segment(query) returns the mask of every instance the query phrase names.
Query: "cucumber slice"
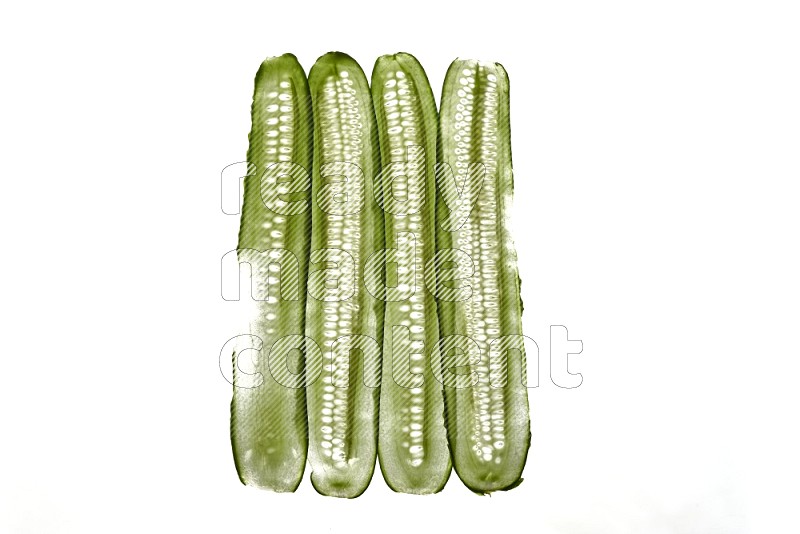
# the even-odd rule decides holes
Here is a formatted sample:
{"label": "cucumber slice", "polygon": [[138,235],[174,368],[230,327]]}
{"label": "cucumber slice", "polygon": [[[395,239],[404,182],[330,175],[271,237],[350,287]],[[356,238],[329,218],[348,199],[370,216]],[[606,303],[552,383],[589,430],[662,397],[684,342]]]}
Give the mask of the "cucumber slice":
{"label": "cucumber slice", "polygon": [[[256,76],[252,110],[252,129],[249,136],[248,162],[257,170],[245,179],[243,206],[238,244],[239,260],[250,262],[254,279],[265,281],[274,274],[269,266],[281,261],[281,297],[271,293],[266,300],[256,302],[248,330],[264,342],[255,368],[263,381],[258,387],[242,387],[254,375],[243,373],[237,360],[239,353],[234,351],[234,389],[231,407],[231,442],[238,475],[244,484],[279,492],[293,492],[300,483],[307,455],[307,436],[305,390],[278,383],[270,371],[268,354],[274,343],[284,336],[304,334],[307,267],[310,243],[309,173],[298,171],[289,185],[279,183],[276,164],[288,165],[292,162],[310,171],[312,154],[312,128],[309,91],[305,73],[294,55],[286,54],[263,62]],[[284,292],[297,299],[288,301]],[[252,252],[273,250],[262,255]],[[296,258],[296,265],[291,259],[292,253]]]}
{"label": "cucumber slice", "polygon": [[525,374],[521,319],[522,307],[514,246],[506,223],[514,190],[511,163],[508,77],[502,65],[457,59],[451,64],[444,82],[440,114],[440,161],[452,170],[452,174],[440,172],[437,205],[437,233],[439,249],[456,248],[471,256],[475,274],[464,277],[472,287],[471,298],[456,302],[439,301],[440,325],[443,336],[462,335],[474,340],[480,349],[481,362],[470,366],[478,382],[468,388],[445,387],[448,435],[456,473],[471,490],[482,493],[511,488],[520,483],[530,443],[530,428],[527,390],[523,383]]}
{"label": "cucumber slice", "polygon": [[318,344],[324,355],[320,377],[309,381],[307,396],[310,445],[311,480],[316,490],[323,495],[352,498],[365,491],[371,480],[376,463],[381,349],[384,307],[382,300],[374,298],[363,285],[363,267],[367,258],[384,244],[383,214],[373,197],[373,177],[378,174],[380,167],[376,125],[368,81],[357,62],[345,54],[333,52],[320,57],[309,73],[315,123],[314,162],[312,185],[312,247],[307,306],[306,335]]}
{"label": "cucumber slice", "polygon": [[432,374],[439,363],[429,359],[439,337],[436,302],[433,296],[423,286],[423,268],[435,253],[435,177],[437,117],[434,99],[424,69],[412,55],[401,53],[379,57],[375,65],[372,78],[372,93],[378,126],[383,171],[376,183],[385,213],[386,247],[396,251],[386,255],[396,261],[396,273],[390,266],[386,271],[386,307],[384,333],[384,352],[380,403],[379,460],[384,479],[393,490],[404,493],[425,494],[439,492],[448,481],[451,465],[445,430],[442,385]]}

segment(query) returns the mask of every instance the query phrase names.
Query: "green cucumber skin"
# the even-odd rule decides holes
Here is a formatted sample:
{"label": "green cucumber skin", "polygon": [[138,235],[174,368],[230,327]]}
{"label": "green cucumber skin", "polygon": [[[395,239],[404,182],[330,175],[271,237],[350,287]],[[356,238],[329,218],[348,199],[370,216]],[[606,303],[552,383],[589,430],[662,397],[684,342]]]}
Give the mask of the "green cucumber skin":
{"label": "green cucumber skin", "polygon": [[[292,161],[310,170],[312,154],[312,120],[308,85],[304,71],[293,54],[286,54],[263,62],[256,76],[252,110],[252,129],[249,136],[248,162],[256,166],[257,171],[246,179],[238,248],[261,250],[285,247],[297,256],[300,268],[300,297],[298,301],[279,300],[275,302],[260,301],[255,303],[256,311],[249,325],[250,333],[261,338],[263,345],[256,369],[263,376],[263,383],[255,389],[234,387],[231,409],[231,441],[237,473],[244,484],[278,492],[294,492],[301,480],[307,456],[308,441],[306,423],[305,390],[287,388],[273,380],[267,364],[267,355],[272,344],[283,335],[304,333],[306,279],[310,240],[310,208],[297,215],[280,215],[268,209],[262,199],[261,178],[265,168],[278,161]],[[234,364],[234,385],[241,375]],[[256,269],[268,267],[252,262],[254,278]],[[290,131],[280,131],[280,126],[290,125]]]}
{"label": "green cucumber skin", "polygon": [[[489,361],[488,342],[502,335],[522,335],[520,285],[514,247],[507,224],[513,193],[511,162],[508,77],[502,65],[457,59],[451,64],[444,82],[440,114],[439,162],[448,163],[455,172],[459,156],[464,161],[463,153],[457,154],[458,141],[466,139],[468,163],[483,163],[487,172],[476,203],[464,225],[454,232],[446,232],[441,225],[451,214],[440,195],[437,201],[437,246],[441,249],[455,247],[469,253],[475,263],[475,275],[471,280],[473,298],[463,302],[439,302],[440,326],[443,336],[455,334],[466,335],[478,341],[482,354],[482,364],[471,369],[478,372],[479,384],[469,389],[445,388],[448,435],[455,471],[467,487],[476,492],[483,493],[513,488],[520,483],[530,444],[530,423],[527,390],[523,384],[525,369],[519,364],[510,365],[507,355],[500,355],[500,361]],[[505,388],[494,388],[489,385],[488,371],[490,365],[508,365],[508,377]],[[488,307],[492,289],[498,291],[497,315],[492,317]],[[465,99],[457,92],[472,88],[473,100]],[[476,235],[490,242],[489,248],[480,248]],[[486,319],[499,321],[499,332],[489,326]],[[470,115],[460,105],[472,105]],[[491,407],[481,408],[481,399]],[[489,414],[488,431],[485,420]],[[479,305],[476,296],[483,298]]]}
{"label": "green cucumber skin", "polygon": [[[418,215],[399,216],[385,211],[386,248],[394,247],[398,231],[407,231],[413,221],[416,238],[418,262],[416,292],[410,300],[386,303],[383,366],[381,385],[379,443],[378,448],[380,465],[385,481],[393,491],[415,494],[435,493],[443,489],[451,473],[451,461],[446,437],[442,386],[432,374],[429,363],[430,355],[439,338],[436,302],[422,282],[422,268],[435,252],[435,176],[437,117],[433,95],[423,68],[412,55],[401,53],[381,57],[376,61],[372,77],[372,94],[378,125],[383,170],[393,161],[404,158],[405,145],[411,143],[425,148],[424,173],[424,203]],[[424,382],[421,389],[404,388],[395,382],[392,372],[392,327],[405,324],[422,327],[422,333],[412,334],[412,341],[425,341],[424,359],[418,362]],[[400,83],[397,72],[403,73],[409,95],[399,94]],[[412,316],[409,310],[416,305],[422,316]],[[405,116],[389,118],[395,109]],[[389,127],[400,128],[400,134],[389,132]],[[407,124],[414,124],[416,131],[407,128]],[[392,192],[382,191],[384,198]]]}
{"label": "green cucumber skin", "polygon": [[[310,446],[309,459],[312,470],[311,479],[314,488],[323,495],[350,498],[357,497],[366,490],[374,474],[377,452],[379,388],[365,385],[364,371],[377,376],[380,366],[380,352],[366,362],[362,351],[351,351],[349,366],[338,363],[332,359],[332,345],[339,336],[362,335],[383,343],[383,301],[375,298],[366,290],[363,281],[363,265],[370,255],[384,246],[383,212],[373,198],[372,179],[380,170],[377,128],[367,79],[357,62],[346,54],[331,52],[318,59],[309,74],[314,114],[314,163],[312,183],[312,250],[348,248],[355,264],[356,274],[353,296],[339,301],[321,301],[309,295],[307,303],[306,335],[318,343],[323,353],[323,368],[320,377],[308,386],[307,398]],[[363,171],[364,188],[361,194],[348,184],[348,195],[363,196],[363,206],[358,213],[336,214],[321,208],[320,192],[324,184],[320,171],[323,165],[334,162],[354,163]],[[339,373],[349,376],[348,388],[334,387],[331,378]],[[321,267],[312,265],[312,272]],[[346,281],[339,280],[340,289]]]}

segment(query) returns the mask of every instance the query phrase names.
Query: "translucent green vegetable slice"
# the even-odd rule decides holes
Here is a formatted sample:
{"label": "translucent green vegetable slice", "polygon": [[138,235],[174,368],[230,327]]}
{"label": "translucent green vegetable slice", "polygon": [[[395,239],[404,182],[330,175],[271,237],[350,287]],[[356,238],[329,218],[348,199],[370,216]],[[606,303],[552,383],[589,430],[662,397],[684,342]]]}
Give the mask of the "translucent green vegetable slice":
{"label": "translucent green vegetable slice", "polygon": [[460,273],[472,288],[472,296],[465,300],[439,302],[442,336],[459,335],[474,341],[480,351],[480,362],[474,357],[469,368],[474,384],[468,387],[458,387],[445,383],[448,434],[455,470],[463,482],[475,492],[488,492],[513,487],[520,482],[530,443],[530,429],[527,390],[523,383],[525,371],[521,319],[522,308],[515,251],[507,223],[513,191],[511,162],[508,77],[502,65],[457,59],[448,70],[444,84],[440,112],[440,159],[445,165],[440,169],[437,208],[438,249],[455,248],[472,258]]}
{"label": "translucent green vegetable slice", "polygon": [[[286,54],[263,62],[256,76],[252,110],[252,127],[249,138],[248,162],[256,169],[246,179],[238,248],[240,260],[251,264],[255,291],[269,293],[267,299],[255,302],[249,332],[263,341],[257,360],[252,351],[234,352],[234,390],[231,411],[231,438],[237,473],[244,484],[280,492],[293,492],[300,483],[307,455],[307,435],[305,391],[302,387],[287,387],[286,374],[268,354],[278,340],[290,335],[303,339],[306,292],[305,284],[310,243],[310,216],[309,201],[310,175],[312,152],[312,121],[309,90],[305,73],[294,55]],[[302,367],[302,343],[299,351],[293,351],[286,359],[287,368],[295,372]],[[255,359],[255,373],[243,373],[241,360]],[[280,270],[280,294],[270,282]],[[260,384],[251,382],[255,374],[259,375]]]}
{"label": "translucent green vegetable slice", "polygon": [[310,382],[307,394],[310,447],[311,480],[317,491],[325,495],[351,498],[360,495],[370,483],[376,463],[381,346],[383,335],[383,301],[374,297],[365,289],[363,267],[369,256],[384,246],[383,213],[373,197],[373,177],[378,174],[380,166],[375,119],[368,82],[358,63],[347,55],[333,52],[320,57],[309,74],[315,122],[314,164],[312,184],[312,247],[306,327],[307,336],[318,343],[323,355],[320,377]]}
{"label": "translucent green vegetable slice", "polygon": [[385,214],[387,260],[385,297],[386,304],[383,365],[380,406],[379,455],[381,469],[387,483],[394,491],[417,494],[435,493],[441,490],[449,477],[451,466],[444,422],[442,384],[432,375],[438,364],[428,359],[439,338],[435,298],[424,289],[423,268],[435,253],[435,178],[437,118],[433,96],[424,70],[413,56],[401,53],[379,57],[373,70],[372,95],[378,124],[383,173],[377,181]]}

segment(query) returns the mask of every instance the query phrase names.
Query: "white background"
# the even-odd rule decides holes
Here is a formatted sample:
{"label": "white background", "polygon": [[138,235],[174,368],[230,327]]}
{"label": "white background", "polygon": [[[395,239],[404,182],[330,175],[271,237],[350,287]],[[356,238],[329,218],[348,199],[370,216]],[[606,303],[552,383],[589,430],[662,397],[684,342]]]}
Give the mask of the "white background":
{"label": "white background", "polygon": [[[80,2],[14,4],[0,13],[2,172],[2,368],[0,382],[0,532],[332,532],[513,531],[586,533],[787,532],[798,504],[797,357],[800,100],[800,20],[795,2],[690,1],[652,2],[461,2],[447,6],[406,0],[395,3],[300,2],[205,5],[137,2],[126,8]],[[368,491],[354,502],[320,497],[306,480],[294,495],[275,495],[239,485],[227,438],[230,388],[218,371],[221,344],[238,332],[220,295],[220,256],[235,247],[238,218],[220,212],[220,169],[245,157],[253,77],[263,57],[293,51],[306,69],[329,49],[354,55],[369,75],[378,54],[411,51],[425,67],[437,99],[448,64],[458,55],[502,62],[511,76],[513,149],[517,190],[514,220],[525,304],[524,328],[541,346],[541,386],[531,393],[533,444],[521,487],[484,498],[468,492],[454,475],[442,494],[422,498],[391,493],[377,473]],[[585,349],[571,363],[585,380],[576,390],[561,390],[547,380],[550,324],[564,324]]]}

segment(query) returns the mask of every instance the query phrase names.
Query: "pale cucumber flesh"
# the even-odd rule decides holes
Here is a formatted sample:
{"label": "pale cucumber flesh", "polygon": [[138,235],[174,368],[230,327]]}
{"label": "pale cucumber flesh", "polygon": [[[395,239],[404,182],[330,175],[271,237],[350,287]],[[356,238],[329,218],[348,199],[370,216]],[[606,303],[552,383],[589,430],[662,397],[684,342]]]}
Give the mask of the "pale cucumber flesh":
{"label": "pale cucumber flesh", "polygon": [[[489,350],[494,339],[522,335],[521,315],[522,311],[515,251],[507,223],[513,191],[511,164],[508,76],[501,65],[467,60],[456,60],[449,69],[444,83],[440,113],[440,160],[452,169],[459,190],[449,189],[442,183],[437,204],[438,244],[440,249],[453,247],[467,253],[473,262],[474,274],[466,279],[472,287],[472,298],[463,301],[439,303],[442,335],[463,335],[475,341],[482,352],[480,362],[469,367],[477,375],[477,384],[468,388],[445,387],[448,434],[455,470],[463,482],[474,491],[483,493],[513,487],[520,482],[530,443],[529,412],[523,360],[524,346],[518,344],[501,347],[495,341],[495,351]],[[453,210],[453,199],[458,193],[469,210]],[[486,174],[469,172],[477,163]],[[446,203],[444,197],[449,190],[450,197]]]}
{"label": "pale cucumber flesh", "polygon": [[307,336],[318,344],[323,356],[320,376],[309,385],[307,394],[310,448],[311,480],[316,490],[325,495],[351,498],[360,495],[370,483],[374,470],[377,452],[380,351],[383,335],[383,302],[365,290],[363,267],[368,257],[384,245],[383,213],[373,198],[372,177],[378,174],[380,166],[375,118],[367,79],[357,62],[345,54],[329,53],[318,59],[309,76],[314,112],[315,134],[312,191],[312,263],[310,269],[306,328]]}
{"label": "pale cucumber flesh", "polygon": [[[373,70],[372,91],[378,125],[384,179],[379,181],[383,189],[387,248],[397,247],[397,299],[386,303],[383,366],[380,406],[379,459],[384,479],[393,490],[406,493],[423,494],[439,492],[444,486],[452,469],[445,430],[442,385],[432,374],[430,356],[439,338],[438,322],[435,298],[424,288],[423,275],[424,264],[435,254],[435,177],[437,117],[434,99],[425,72],[415,58],[403,53],[379,57]],[[395,177],[399,182],[390,181],[388,171],[394,168],[399,169]],[[412,255],[407,247],[412,239],[417,253]],[[387,275],[387,284],[392,285],[391,275]]]}
{"label": "pale cucumber flesh", "polygon": [[[302,335],[305,327],[305,284],[310,241],[310,210],[301,195],[296,214],[283,214],[267,207],[277,201],[275,187],[262,187],[262,176],[274,163],[293,162],[310,169],[312,153],[310,97],[305,72],[292,54],[263,61],[256,77],[252,109],[252,128],[249,138],[248,161],[256,169],[246,180],[238,247],[240,261],[248,261],[252,266],[254,286],[270,276],[270,262],[281,253],[258,255],[249,251],[288,250],[297,258],[296,270],[282,269],[281,287],[292,286],[297,300],[278,299],[272,292],[268,300],[255,302],[248,333],[261,339],[263,345],[254,365],[263,382],[257,387],[243,387],[253,376],[241,372],[242,362],[236,365],[239,353],[234,353],[234,389],[231,407],[231,441],[238,475],[244,484],[279,492],[293,492],[300,483],[307,456],[307,438],[305,392],[302,388],[288,388],[276,381],[269,369],[267,356],[274,343],[286,335]],[[308,190],[310,178],[299,177],[294,187]],[[252,351],[244,351],[241,360],[253,357]]]}

